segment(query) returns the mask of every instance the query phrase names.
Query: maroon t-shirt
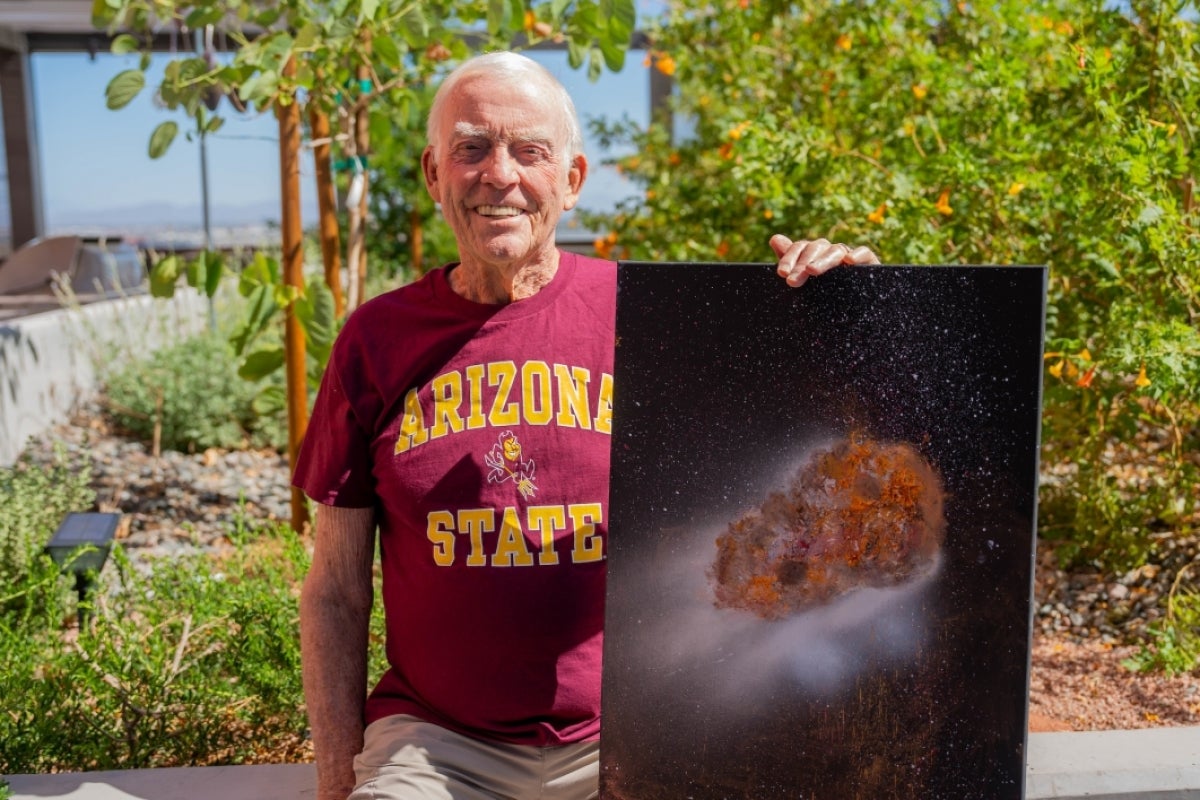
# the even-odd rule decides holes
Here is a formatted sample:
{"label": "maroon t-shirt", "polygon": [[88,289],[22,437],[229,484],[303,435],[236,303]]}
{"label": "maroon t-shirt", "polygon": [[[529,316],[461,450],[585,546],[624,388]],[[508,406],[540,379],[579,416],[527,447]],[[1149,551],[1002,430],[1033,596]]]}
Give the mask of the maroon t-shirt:
{"label": "maroon t-shirt", "polygon": [[347,507],[376,507],[380,530],[389,669],[372,692],[366,706],[366,722],[404,712],[469,735],[539,747],[598,738],[608,492],[616,270],[612,263],[563,252],[555,278],[533,297],[502,306],[476,304],[450,290],[446,267],[366,303],[351,316],[336,343],[295,470],[294,483],[319,503]]}

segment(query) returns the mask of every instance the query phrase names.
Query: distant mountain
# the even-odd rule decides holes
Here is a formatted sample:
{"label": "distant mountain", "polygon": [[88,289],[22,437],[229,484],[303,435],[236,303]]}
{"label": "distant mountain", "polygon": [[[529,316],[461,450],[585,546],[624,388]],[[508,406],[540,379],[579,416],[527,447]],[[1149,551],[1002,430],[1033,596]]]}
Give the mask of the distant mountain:
{"label": "distant mountain", "polygon": [[[137,233],[167,229],[198,230],[203,227],[203,216],[199,204],[138,203],[125,205],[115,204],[105,209],[67,209],[52,211],[47,214],[47,231],[51,233],[83,232],[97,230]],[[245,204],[213,206],[210,211],[210,223],[212,227],[260,226],[269,222],[277,223],[280,216],[279,204],[273,200]],[[316,221],[316,208],[304,208],[301,215],[307,220]]]}

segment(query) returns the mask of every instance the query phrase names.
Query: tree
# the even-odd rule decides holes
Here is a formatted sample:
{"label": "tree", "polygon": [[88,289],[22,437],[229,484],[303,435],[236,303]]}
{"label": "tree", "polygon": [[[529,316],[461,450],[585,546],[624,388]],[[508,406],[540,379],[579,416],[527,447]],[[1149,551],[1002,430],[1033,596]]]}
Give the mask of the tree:
{"label": "tree", "polygon": [[[1059,553],[1125,567],[1141,562],[1158,542],[1196,529],[1200,464],[1195,460],[1200,414],[1200,255],[1196,185],[1200,62],[1196,4],[1135,0],[1122,10],[1099,0],[1003,0],[993,3],[904,0],[888,3],[751,0],[680,0],[651,35],[650,66],[674,77],[676,89],[670,108],[682,136],[662,125],[601,124],[601,136],[633,142],[637,154],[618,161],[621,170],[643,188],[643,197],[586,223],[612,232],[598,246],[652,259],[753,259],[776,230],[871,244],[890,263],[1044,263],[1050,266],[1044,429],[1041,534],[1062,540]],[[1121,478],[1128,462],[1138,463],[1140,474]]]}

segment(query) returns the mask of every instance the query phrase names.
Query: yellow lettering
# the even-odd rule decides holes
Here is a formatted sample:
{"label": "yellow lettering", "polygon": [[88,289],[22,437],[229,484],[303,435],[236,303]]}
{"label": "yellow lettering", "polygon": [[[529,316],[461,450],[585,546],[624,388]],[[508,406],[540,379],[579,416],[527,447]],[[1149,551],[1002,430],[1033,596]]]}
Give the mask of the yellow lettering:
{"label": "yellow lettering", "polygon": [[557,425],[561,427],[579,427],[590,430],[591,423],[587,390],[590,379],[590,371],[582,367],[570,367],[560,364],[554,364],[554,370],[557,380],[557,387],[559,402],[559,409],[557,417]]}
{"label": "yellow lettering", "polygon": [[555,565],[559,563],[559,557],[554,548],[555,530],[564,530],[566,526],[565,509],[561,506],[530,506],[527,510],[527,516],[529,529],[540,534],[540,550],[538,560],[539,565]]}
{"label": "yellow lettering", "polygon": [[572,558],[572,563],[585,563],[598,561],[603,558],[603,539],[596,533],[595,525],[602,521],[602,506],[598,503],[572,504],[567,508],[573,525],[574,539]]}
{"label": "yellow lettering", "polygon": [[507,426],[519,424],[519,408],[515,402],[509,404],[508,399],[515,382],[517,372],[515,363],[511,361],[493,362],[488,364],[488,386],[497,387],[497,392],[488,419],[489,424],[493,426]]}
{"label": "yellow lettering", "polygon": [[428,439],[428,431],[425,425],[423,413],[417,394],[417,389],[409,389],[404,402],[404,414],[394,451],[397,454],[405,452],[411,448],[425,443]]}
{"label": "yellow lettering", "polygon": [[439,438],[451,433],[462,432],[463,422],[458,410],[462,400],[462,387],[460,373],[453,371],[440,375],[433,380],[431,387],[434,400],[434,420],[430,438]]}
{"label": "yellow lettering", "polygon": [[524,534],[515,508],[507,507],[504,511],[497,546],[491,562],[493,566],[533,566],[533,557],[527,546]]}
{"label": "yellow lettering", "polygon": [[468,566],[486,566],[487,560],[484,553],[483,534],[493,532],[495,524],[495,513],[493,509],[463,509],[458,512],[458,534],[467,533],[470,538],[470,553],[466,562]]}
{"label": "yellow lettering", "polygon": [[427,522],[427,537],[433,544],[433,560],[436,565],[444,567],[452,566],[454,561],[454,547],[455,541],[454,528],[454,517],[449,511],[436,511],[428,513]]}
{"label": "yellow lettering", "polygon": [[486,422],[482,409],[483,404],[482,395],[482,389],[485,372],[483,365],[476,364],[466,367],[465,372],[468,384],[469,408],[469,414],[467,420],[467,430],[476,430],[484,427]]}
{"label": "yellow lettering", "polygon": [[553,405],[551,399],[551,377],[549,365],[541,361],[527,361],[522,368],[522,393],[523,415],[527,423],[534,425],[547,425],[553,414]]}
{"label": "yellow lettering", "polygon": [[612,419],[612,402],[613,382],[611,374],[603,373],[601,379],[599,396],[597,404],[597,412],[594,423],[594,429],[598,432],[611,435]]}

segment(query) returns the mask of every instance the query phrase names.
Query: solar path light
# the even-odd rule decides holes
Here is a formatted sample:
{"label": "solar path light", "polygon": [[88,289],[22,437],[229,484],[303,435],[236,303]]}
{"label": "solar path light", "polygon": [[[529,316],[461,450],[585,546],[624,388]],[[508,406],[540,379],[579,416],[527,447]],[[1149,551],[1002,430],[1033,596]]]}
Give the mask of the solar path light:
{"label": "solar path light", "polygon": [[71,513],[66,517],[45,547],[45,551],[61,569],[75,575],[75,589],[78,595],[78,612],[79,624],[82,629],[85,619],[84,605],[94,577],[103,567],[108,557],[114,537],[120,521],[120,515],[115,513]]}

